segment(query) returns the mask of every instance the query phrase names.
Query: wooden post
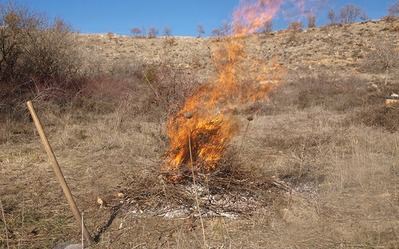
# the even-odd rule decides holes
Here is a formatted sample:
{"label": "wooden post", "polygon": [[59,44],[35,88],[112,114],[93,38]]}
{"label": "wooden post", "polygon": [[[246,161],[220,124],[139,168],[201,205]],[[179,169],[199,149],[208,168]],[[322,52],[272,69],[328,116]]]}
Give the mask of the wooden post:
{"label": "wooden post", "polygon": [[[82,218],[75,201],[69,188],[66,182],[63,174],[53,151],[48,141],[41,123],[38,117],[31,101],[28,101],[27,104],[28,108],[33,119],[35,125],[40,137],[42,143],[48,156],[50,162],[52,166],[57,179],[60,184],[68,203],[75,218],[79,225],[81,224]],[[82,228],[82,232],[84,236],[87,241],[88,245],[91,245],[93,241],[85,225],[83,223]]]}

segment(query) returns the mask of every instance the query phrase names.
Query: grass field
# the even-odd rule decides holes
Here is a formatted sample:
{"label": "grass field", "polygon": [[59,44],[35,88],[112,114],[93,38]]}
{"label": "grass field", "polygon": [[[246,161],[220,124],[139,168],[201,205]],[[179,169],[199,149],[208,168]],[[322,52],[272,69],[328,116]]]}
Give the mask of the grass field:
{"label": "grass field", "polygon": [[[106,69],[114,68],[110,75],[91,82],[89,95],[80,96],[66,103],[36,99],[34,103],[63,171],[91,232],[98,235],[98,242],[94,248],[399,248],[399,106],[385,107],[384,97],[399,91],[398,67],[386,72],[379,69],[380,62],[371,53],[376,50],[375,39],[383,36],[386,42],[395,46],[399,43],[399,33],[389,28],[398,24],[381,21],[335,27],[316,29],[299,33],[294,37],[285,31],[269,36],[251,37],[247,39],[249,54],[264,54],[266,59],[271,58],[267,47],[287,69],[287,74],[280,87],[272,93],[269,100],[235,111],[234,116],[242,128],[229,146],[230,156],[226,156],[227,165],[240,173],[233,186],[227,185],[211,175],[197,183],[205,190],[200,199],[201,210],[212,207],[205,193],[224,189],[218,198],[232,198],[232,202],[246,198],[246,203],[256,203],[233,218],[222,216],[203,217],[204,229],[195,213],[195,199],[192,193],[184,192],[191,183],[180,184],[170,183],[162,178],[160,171],[168,144],[165,128],[167,113],[178,106],[166,107],[155,98],[153,89],[143,79],[139,73],[157,70],[151,84],[169,103],[187,96],[193,88],[214,74],[210,64],[210,50],[219,43],[210,39],[178,40],[173,52],[159,58],[172,67],[163,68],[153,61],[146,62],[152,67],[129,67],[140,58],[122,58],[114,63],[126,62],[117,71],[110,61],[120,56],[107,52],[88,59],[101,61]],[[4,217],[0,217],[0,247],[6,248],[50,248],[62,242],[80,242],[80,230],[71,213],[52,171],[33,125],[22,101],[17,108],[20,114],[17,118],[9,113],[2,113],[0,128],[0,196]],[[82,37],[82,49],[90,54],[102,47],[121,54],[130,49],[131,44],[142,44],[141,57],[153,58],[154,48],[148,43],[153,43],[161,50],[163,39],[152,40],[124,38],[118,43],[108,37]],[[174,209],[182,205],[192,212],[182,217],[167,218],[153,210]],[[198,43],[198,51],[186,52],[193,43]],[[247,120],[248,115],[253,115],[253,110],[257,110],[252,123]],[[115,43],[121,51],[108,47],[109,43]],[[273,180],[282,183],[284,188],[271,184]],[[312,52],[302,44],[313,44]],[[106,203],[100,207],[97,202],[98,197]],[[275,45],[288,41],[283,49]],[[354,42],[340,42],[340,38],[349,40]],[[177,64],[185,62],[187,67]]]}

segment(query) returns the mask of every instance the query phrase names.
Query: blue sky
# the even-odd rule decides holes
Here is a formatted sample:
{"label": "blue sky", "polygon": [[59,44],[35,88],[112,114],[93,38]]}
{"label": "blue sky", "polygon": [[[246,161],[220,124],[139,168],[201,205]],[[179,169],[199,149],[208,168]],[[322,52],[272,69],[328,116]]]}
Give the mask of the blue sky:
{"label": "blue sky", "polygon": [[[234,8],[238,5],[239,0],[112,0],[13,0],[17,3],[39,12],[44,13],[51,18],[59,17],[63,19],[72,26],[75,30],[86,33],[103,33],[112,32],[122,34],[129,34],[132,27],[138,27],[142,28],[155,27],[162,31],[165,26],[170,26],[174,35],[195,35],[197,25],[202,24],[209,35],[212,29],[218,26],[224,21],[228,21]],[[321,24],[325,22],[326,10],[330,8],[338,9],[346,4],[352,3],[361,7],[366,11],[370,18],[376,19],[386,15],[387,9],[395,0],[332,0],[317,9],[318,23]],[[287,24],[287,20],[281,18],[277,18],[274,25],[276,29],[284,28]],[[3,4],[6,0],[0,0]]]}

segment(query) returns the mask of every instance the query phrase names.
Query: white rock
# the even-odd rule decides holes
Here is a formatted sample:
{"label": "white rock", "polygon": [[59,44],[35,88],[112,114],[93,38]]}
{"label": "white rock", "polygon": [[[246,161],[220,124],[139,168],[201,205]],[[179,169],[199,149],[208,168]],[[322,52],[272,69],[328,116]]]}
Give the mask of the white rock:
{"label": "white rock", "polygon": [[68,245],[68,246],[64,248],[66,249],[82,249],[82,245],[80,244],[74,244],[70,245]]}

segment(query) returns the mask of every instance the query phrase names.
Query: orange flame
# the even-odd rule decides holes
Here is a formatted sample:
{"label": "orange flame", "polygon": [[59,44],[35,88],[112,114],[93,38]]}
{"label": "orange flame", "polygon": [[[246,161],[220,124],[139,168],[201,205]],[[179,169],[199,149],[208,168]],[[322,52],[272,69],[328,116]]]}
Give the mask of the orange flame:
{"label": "orange flame", "polygon": [[195,91],[193,95],[186,100],[182,109],[175,115],[170,117],[167,124],[167,133],[170,142],[167,154],[167,161],[164,167],[172,176],[174,180],[179,179],[179,175],[185,170],[190,169],[190,143],[193,161],[197,170],[209,172],[216,168],[233,136],[238,132],[238,125],[233,116],[233,111],[241,106],[265,99],[270,91],[278,85],[283,74],[281,66],[274,62],[266,64],[258,60],[249,60],[245,53],[245,45],[244,36],[256,32],[276,15],[281,5],[284,0],[248,0],[242,2],[240,6],[233,14],[232,35],[225,39],[220,49],[214,52],[213,56],[218,74],[217,78],[212,82],[204,85]]}

